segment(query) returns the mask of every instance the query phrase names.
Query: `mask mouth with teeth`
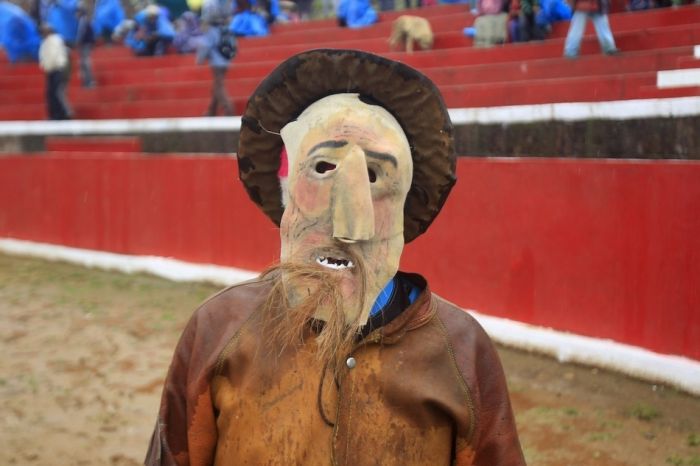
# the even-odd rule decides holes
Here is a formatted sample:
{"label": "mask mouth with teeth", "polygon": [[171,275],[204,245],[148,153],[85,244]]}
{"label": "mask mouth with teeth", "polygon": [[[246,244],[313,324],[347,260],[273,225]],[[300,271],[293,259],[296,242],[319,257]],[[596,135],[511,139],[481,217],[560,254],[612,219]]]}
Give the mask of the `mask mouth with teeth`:
{"label": "mask mouth with teeth", "polygon": [[352,260],[348,259],[332,257],[318,256],[315,262],[324,267],[335,270],[354,269],[354,264]]}
{"label": "mask mouth with teeth", "polygon": [[350,252],[345,246],[341,248],[323,249],[316,250],[312,252],[310,262],[314,262],[324,268],[333,271],[343,271],[354,272],[357,260],[354,253]]}

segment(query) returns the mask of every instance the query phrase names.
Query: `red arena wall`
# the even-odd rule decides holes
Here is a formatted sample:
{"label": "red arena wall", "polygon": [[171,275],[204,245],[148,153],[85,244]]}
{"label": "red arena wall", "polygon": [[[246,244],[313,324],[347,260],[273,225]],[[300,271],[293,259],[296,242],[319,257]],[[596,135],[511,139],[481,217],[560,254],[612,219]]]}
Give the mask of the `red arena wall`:
{"label": "red arena wall", "polygon": [[[468,309],[546,327],[631,344],[661,353],[683,355],[700,361],[700,163],[680,161],[616,161],[608,160],[459,158],[457,184],[444,209],[429,232],[406,247],[402,268],[423,273],[429,280],[434,291]],[[116,157],[82,156],[0,157],[0,236],[125,254],[166,256],[199,263],[211,263],[261,271],[278,257],[278,231],[250,202],[237,178],[234,158],[201,156],[185,157],[127,155]]]}

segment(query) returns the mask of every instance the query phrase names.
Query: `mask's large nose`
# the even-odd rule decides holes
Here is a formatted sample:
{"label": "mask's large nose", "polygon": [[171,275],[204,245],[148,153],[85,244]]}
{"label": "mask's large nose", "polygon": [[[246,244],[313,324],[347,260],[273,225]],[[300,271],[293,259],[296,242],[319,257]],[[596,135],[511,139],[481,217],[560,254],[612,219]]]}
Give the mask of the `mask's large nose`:
{"label": "mask's large nose", "polygon": [[344,242],[352,242],[370,240],[374,235],[374,216],[372,199],[368,174],[364,153],[360,147],[351,147],[346,158],[339,164],[332,192],[332,207],[333,237]]}

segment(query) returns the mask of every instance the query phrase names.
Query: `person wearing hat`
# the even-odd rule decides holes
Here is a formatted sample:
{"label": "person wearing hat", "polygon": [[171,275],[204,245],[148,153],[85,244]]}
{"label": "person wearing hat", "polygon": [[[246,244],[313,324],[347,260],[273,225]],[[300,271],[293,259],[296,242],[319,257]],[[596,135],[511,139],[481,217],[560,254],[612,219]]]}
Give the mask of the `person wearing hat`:
{"label": "person wearing hat", "polygon": [[174,29],[167,16],[167,12],[159,6],[155,4],[150,4],[134,16],[137,27],[128,33],[125,41],[127,45],[133,49],[137,56],[157,56],[164,55],[174,38],[175,33]]}
{"label": "person wearing hat", "polygon": [[[456,179],[453,128],[439,91],[424,75],[401,63],[357,50],[323,50],[306,51],[285,61],[264,80],[250,98],[242,121],[238,157],[239,175],[250,197],[281,230],[281,261],[257,279],[233,286],[208,299],[194,314],[178,343],[164,387],[160,410],[146,460],[147,465],[442,465],[519,466],[524,464],[501,363],[488,336],[469,314],[434,294],[422,276],[397,270],[404,245],[425,232],[441,209]],[[283,189],[278,179],[282,170],[288,177]]]}

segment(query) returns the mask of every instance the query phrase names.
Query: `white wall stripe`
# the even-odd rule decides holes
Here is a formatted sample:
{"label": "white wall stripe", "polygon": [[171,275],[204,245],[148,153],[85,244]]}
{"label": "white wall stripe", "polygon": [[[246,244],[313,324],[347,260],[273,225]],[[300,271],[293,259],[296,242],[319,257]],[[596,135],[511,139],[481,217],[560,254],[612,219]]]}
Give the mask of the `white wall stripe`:
{"label": "white wall stripe", "polygon": [[[563,362],[574,362],[609,369],[654,382],[668,384],[693,394],[700,395],[700,362],[683,357],[659,354],[640,348],[602,339],[580,336],[470,311],[495,341],[513,347],[548,354]],[[0,239],[0,252],[69,262],[85,266],[128,273],[145,272],[176,281],[206,281],[222,285],[228,285],[253,278],[258,273],[239,269],[211,265],[193,264],[169,258],[125,255],[10,239]]]}
{"label": "white wall stripe", "polygon": [[239,130],[241,123],[241,117],[192,117],[188,118],[158,118],[136,119],[90,120],[44,121],[16,121],[0,122],[0,136],[19,135],[69,135],[102,134],[107,135],[131,133],[159,133],[166,132]]}
{"label": "white wall stripe", "polygon": [[[516,123],[546,121],[578,121],[590,119],[622,120],[635,118],[678,117],[700,115],[700,97],[687,97],[660,99],[644,99],[598,102],[553,103],[547,104],[470,108],[457,108],[449,109],[450,116],[454,125],[480,124]],[[168,118],[109,120],[33,121],[16,121],[0,122],[0,136],[49,135],[76,135],[95,134],[112,135],[171,132],[238,131],[241,125],[241,117],[194,117],[192,118]]]}
{"label": "white wall stripe", "polygon": [[693,69],[666,70],[657,72],[657,87],[661,89],[700,86],[700,68]]}

